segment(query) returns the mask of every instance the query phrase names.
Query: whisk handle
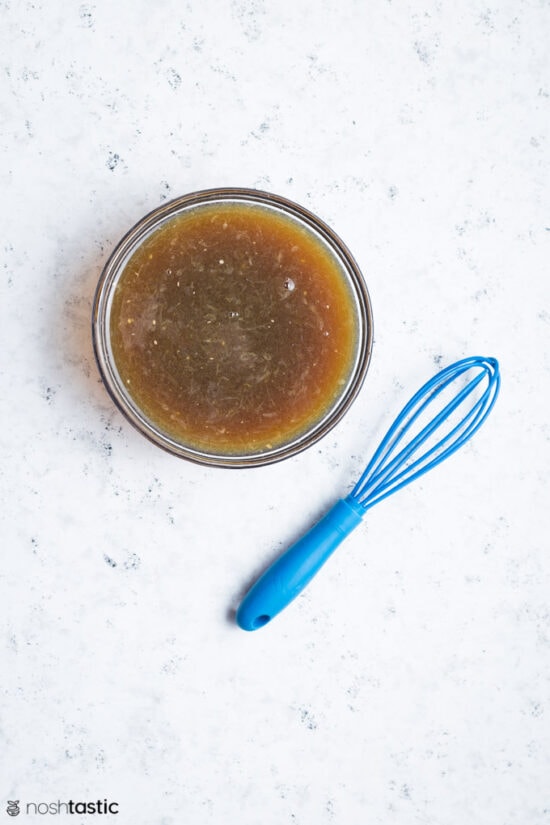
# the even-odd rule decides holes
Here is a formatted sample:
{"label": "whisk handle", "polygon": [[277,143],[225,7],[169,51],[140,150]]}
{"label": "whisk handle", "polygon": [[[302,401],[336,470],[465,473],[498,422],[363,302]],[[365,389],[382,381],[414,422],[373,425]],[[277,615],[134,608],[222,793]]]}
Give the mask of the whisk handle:
{"label": "whisk handle", "polygon": [[306,586],[338,546],[361,521],[363,513],[361,506],[348,497],[337,502],[318,523],[276,560],[246,594],[237,612],[236,621],[242,629],[250,631],[258,629],[266,624],[289,604]]}

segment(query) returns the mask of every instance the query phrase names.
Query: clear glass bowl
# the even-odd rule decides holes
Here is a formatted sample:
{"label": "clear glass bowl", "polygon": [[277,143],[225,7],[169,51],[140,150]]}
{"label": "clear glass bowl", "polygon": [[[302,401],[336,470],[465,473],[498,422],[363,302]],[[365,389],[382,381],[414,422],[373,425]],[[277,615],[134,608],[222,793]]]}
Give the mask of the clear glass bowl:
{"label": "clear glass bowl", "polygon": [[[373,336],[372,310],[368,291],[362,275],[350,252],[337,235],[320,219],[302,207],[282,197],[256,190],[233,188],[223,188],[192,193],[167,203],[144,217],[122,239],[113,251],[102,272],[94,299],[92,331],[95,355],[103,381],[114,402],[131,424],[154,443],[173,454],[201,464],[241,468],[268,464],[291,456],[311,446],[330,431],[345,413],[356,396],[366,375],[371,355]],[[288,439],[271,447],[231,451],[190,444],[167,432],[146,414],[129,392],[118,370],[111,339],[110,323],[114,292],[129,260],[145,241],[162,225],[183,213],[203,207],[231,203],[271,210],[294,222],[324,246],[338,266],[352,300],[356,328],[353,361],[344,385],[321,415],[311,420],[302,432],[289,434]]]}

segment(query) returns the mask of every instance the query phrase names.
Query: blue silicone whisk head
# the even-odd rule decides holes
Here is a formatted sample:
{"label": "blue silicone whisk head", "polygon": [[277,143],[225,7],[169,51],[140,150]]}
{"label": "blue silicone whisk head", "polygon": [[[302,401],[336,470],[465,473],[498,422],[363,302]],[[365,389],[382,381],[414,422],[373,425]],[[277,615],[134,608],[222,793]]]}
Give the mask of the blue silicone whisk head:
{"label": "blue silicone whisk head", "polygon": [[[471,357],[456,362],[433,377],[414,395],[395,420],[350,495],[365,511],[437,465],[461,447],[479,428],[493,407],[501,384],[498,363],[494,358]],[[426,412],[439,401],[441,409],[426,422]],[[406,442],[415,424],[425,421],[416,435]],[[450,398],[446,397],[450,390],[452,394]]]}
{"label": "blue silicone whisk head", "polygon": [[499,364],[495,358],[470,357],[458,361],[441,371],[419,389],[394,421],[350,494],[337,502],[321,521],[271,565],[245,596],[237,612],[237,622],[244,630],[254,630],[265,625],[298,595],[345,537],[360,523],[365,512],[377,503],[416,479],[451,455],[473,436],[493,408],[500,386]]}

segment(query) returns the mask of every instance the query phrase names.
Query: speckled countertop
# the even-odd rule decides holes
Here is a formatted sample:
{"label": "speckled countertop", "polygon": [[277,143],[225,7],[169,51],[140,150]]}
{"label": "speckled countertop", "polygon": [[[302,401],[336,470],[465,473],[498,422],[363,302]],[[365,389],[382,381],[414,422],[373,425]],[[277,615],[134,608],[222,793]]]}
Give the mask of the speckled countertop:
{"label": "speckled countertop", "polygon": [[[104,799],[118,802],[119,813],[102,819],[127,825],[367,825],[545,825],[550,822],[550,577],[548,494],[549,256],[550,7],[539,0],[464,3],[324,0],[77,3],[0,1],[1,132],[2,370],[2,635],[0,817],[15,799],[29,821],[49,821],[49,814],[27,814],[28,804]],[[242,472],[202,468],[169,456],[145,441],[115,410],[99,380],[90,342],[90,310],[95,283],[112,246],[137,219],[167,199],[197,189],[226,185],[263,188],[291,198],[329,222],[353,251],[368,280],[375,316],[375,350],[365,387],[344,421],[313,449],[275,466]],[[461,454],[376,508],[294,606],[262,631],[245,635],[232,622],[232,612],[251,578],[350,486],[399,407],[439,366],[470,354],[498,356],[504,387],[491,419]],[[95,822],[94,815],[73,815],[68,821]]]}

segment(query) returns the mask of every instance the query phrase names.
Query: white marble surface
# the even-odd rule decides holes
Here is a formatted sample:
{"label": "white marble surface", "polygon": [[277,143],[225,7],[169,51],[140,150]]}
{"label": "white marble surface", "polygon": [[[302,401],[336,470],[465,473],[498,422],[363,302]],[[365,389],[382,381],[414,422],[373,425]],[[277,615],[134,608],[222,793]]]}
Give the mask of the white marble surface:
{"label": "white marble surface", "polygon": [[[255,0],[40,2],[0,2],[2,302],[2,722],[0,814],[8,803],[107,798],[118,801],[121,814],[103,819],[128,825],[324,825],[545,825],[550,822],[550,563],[548,548],[549,207],[550,7],[541,0],[460,3],[339,0]],[[111,247],[140,216],[169,197],[220,184],[264,188],[301,202],[333,225],[355,254],[368,280],[375,314],[376,350],[363,392],[343,422],[314,449],[276,466],[246,471],[207,470],[166,455],[133,431],[113,407],[100,382],[92,356],[89,318],[94,286]],[[504,387],[491,419],[466,449],[422,480],[377,507],[297,603],[262,631],[245,635],[231,621],[231,612],[251,578],[351,485],[390,420],[412,392],[442,364],[473,353],[499,357]]]}

